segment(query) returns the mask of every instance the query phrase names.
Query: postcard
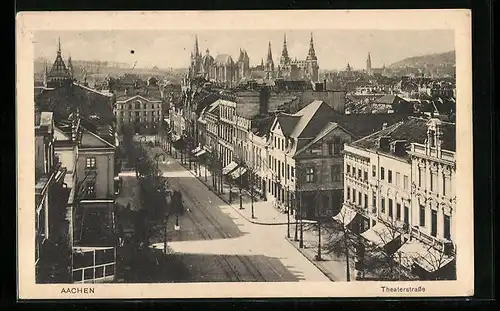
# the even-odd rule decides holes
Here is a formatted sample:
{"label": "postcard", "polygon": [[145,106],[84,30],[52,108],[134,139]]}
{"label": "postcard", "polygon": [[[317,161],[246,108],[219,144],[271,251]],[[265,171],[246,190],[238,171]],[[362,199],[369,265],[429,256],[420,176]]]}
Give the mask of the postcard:
{"label": "postcard", "polygon": [[471,15],[469,10],[390,10],[296,11],[20,12],[17,17],[17,133],[18,147],[17,245],[18,299],[230,298],[471,296],[474,292]]}

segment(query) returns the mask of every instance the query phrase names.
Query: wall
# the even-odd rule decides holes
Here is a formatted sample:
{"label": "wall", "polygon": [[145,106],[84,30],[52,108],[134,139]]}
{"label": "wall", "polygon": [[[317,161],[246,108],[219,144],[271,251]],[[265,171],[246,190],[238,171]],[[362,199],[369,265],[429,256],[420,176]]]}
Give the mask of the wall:
{"label": "wall", "polygon": [[113,198],[114,194],[114,152],[104,151],[88,151],[80,148],[77,163],[79,181],[85,178],[86,172],[85,166],[87,157],[96,157],[96,170],[95,184],[96,199],[106,199]]}

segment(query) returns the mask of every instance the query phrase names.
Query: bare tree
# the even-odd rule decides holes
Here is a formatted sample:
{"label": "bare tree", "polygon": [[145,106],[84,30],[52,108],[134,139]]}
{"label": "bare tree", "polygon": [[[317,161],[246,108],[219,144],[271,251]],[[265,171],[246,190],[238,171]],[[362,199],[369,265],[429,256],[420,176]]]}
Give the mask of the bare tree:
{"label": "bare tree", "polygon": [[401,245],[401,237],[403,233],[403,225],[391,217],[386,218],[378,217],[378,224],[382,225],[378,227],[378,230],[373,230],[373,236],[375,241],[370,241],[367,243],[362,243],[365,247],[363,268],[375,276],[375,278],[383,280],[399,280],[402,278],[406,279],[410,278],[409,274],[403,271],[399,265],[398,265],[401,254],[396,253],[396,251]]}

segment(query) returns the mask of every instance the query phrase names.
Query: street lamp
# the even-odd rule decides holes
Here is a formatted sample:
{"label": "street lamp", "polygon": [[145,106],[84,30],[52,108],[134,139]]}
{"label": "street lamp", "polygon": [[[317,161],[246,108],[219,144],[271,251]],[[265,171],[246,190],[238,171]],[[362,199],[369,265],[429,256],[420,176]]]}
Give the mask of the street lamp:
{"label": "street lamp", "polygon": [[290,238],[290,205],[289,198],[290,194],[289,190],[289,186],[287,186],[287,238]]}

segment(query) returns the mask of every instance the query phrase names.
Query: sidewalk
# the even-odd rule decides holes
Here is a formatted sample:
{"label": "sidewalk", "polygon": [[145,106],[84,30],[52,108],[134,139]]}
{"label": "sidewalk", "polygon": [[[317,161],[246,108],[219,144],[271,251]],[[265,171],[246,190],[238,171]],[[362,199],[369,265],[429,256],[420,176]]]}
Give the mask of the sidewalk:
{"label": "sidewalk", "polygon": [[[223,188],[223,193],[221,194],[213,190],[212,177],[209,169],[207,167],[206,174],[207,177],[205,181],[205,166],[194,161],[191,165],[191,169],[189,169],[189,163],[181,164],[180,159],[179,152],[177,152],[178,156],[177,158],[172,157],[210,190],[241,215],[247,221],[255,224],[264,225],[287,225],[287,214],[279,211],[273,206],[273,202],[263,200],[258,193],[254,193],[253,204],[254,216],[252,219],[252,199],[248,190],[242,189],[241,193],[242,197],[242,209],[240,209],[239,189],[237,185],[233,185],[231,188],[232,192],[232,200],[230,204],[229,199],[230,186],[224,181]],[[294,221],[293,216],[290,216],[290,222]],[[174,154],[175,152],[175,148],[171,147]],[[200,166],[198,175],[197,165]]]}
{"label": "sidewalk", "polygon": [[[325,229],[322,229],[322,242],[321,260],[316,260],[318,245],[318,233],[317,228],[309,225],[303,224],[303,248],[299,248],[299,241],[294,241],[295,229],[295,223],[293,223],[290,228],[291,238],[286,240],[291,244],[306,258],[331,280],[337,282],[347,282],[346,269],[347,265],[346,261],[345,254],[340,254],[330,253],[324,249],[325,246],[332,236],[339,236]],[[355,259],[351,256],[349,259],[350,273],[350,281],[356,281],[356,272],[354,268]],[[300,240],[300,224],[298,230],[298,237]]]}

